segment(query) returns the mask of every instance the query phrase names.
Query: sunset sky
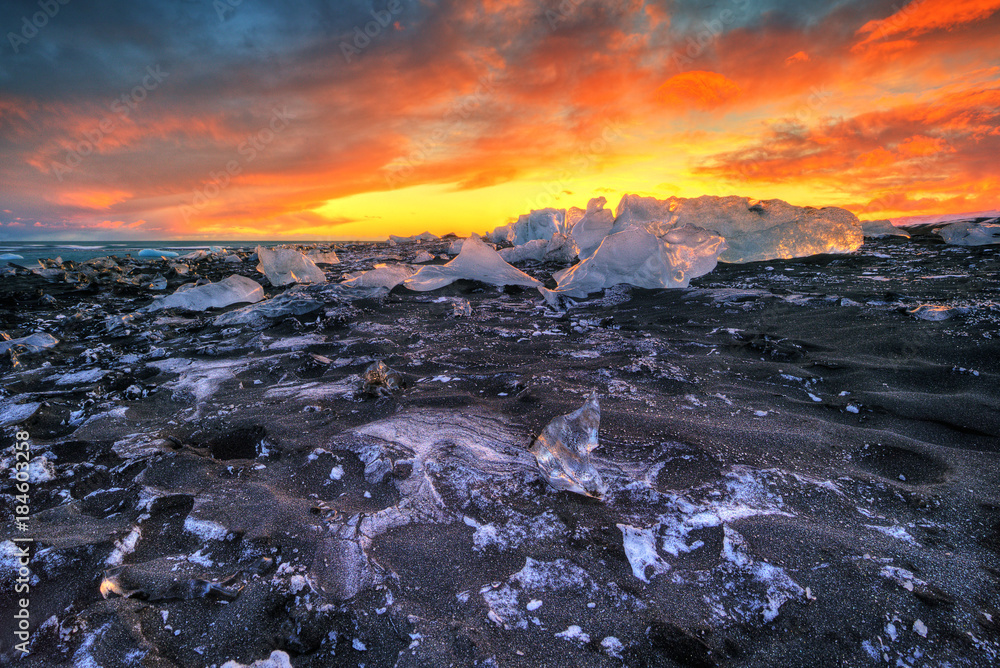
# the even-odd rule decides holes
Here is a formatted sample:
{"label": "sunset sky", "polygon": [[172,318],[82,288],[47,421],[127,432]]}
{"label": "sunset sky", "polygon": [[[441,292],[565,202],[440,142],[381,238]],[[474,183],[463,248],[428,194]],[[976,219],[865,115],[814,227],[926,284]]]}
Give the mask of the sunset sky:
{"label": "sunset sky", "polygon": [[714,2],[654,0],[291,0],[281,3],[258,0],[114,1],[36,0],[2,3],[0,18],[0,239],[364,239],[423,232],[467,234],[489,230],[532,208],[584,206],[590,197],[605,196],[613,207],[625,192],[665,197],[736,194],[815,206],[842,205],[864,218],[1000,209],[1000,0],[718,0]]}

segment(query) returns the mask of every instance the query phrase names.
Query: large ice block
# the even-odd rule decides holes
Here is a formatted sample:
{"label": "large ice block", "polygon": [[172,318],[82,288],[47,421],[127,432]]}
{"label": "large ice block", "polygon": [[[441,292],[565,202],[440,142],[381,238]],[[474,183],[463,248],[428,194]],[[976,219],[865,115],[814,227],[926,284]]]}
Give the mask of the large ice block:
{"label": "large ice block", "polygon": [[273,286],[277,287],[297,283],[323,283],[327,280],[323,271],[317,267],[315,263],[300,252],[289,249],[277,249],[273,250],[258,246],[256,250],[259,262],[257,270],[265,274]]}
{"label": "large ice block", "polygon": [[170,308],[176,308],[193,311],[202,311],[212,308],[220,308],[239,303],[255,303],[264,298],[263,286],[250,279],[239,275],[233,275],[221,281],[193,287],[181,286],[173,294],[157,300],[139,311],[150,312]]}
{"label": "large ice block", "polygon": [[557,490],[567,491],[602,499],[608,491],[600,473],[591,462],[591,453],[598,445],[598,433],[600,421],[600,408],[596,392],[593,392],[582,407],[571,413],[557,417],[551,421],[533,443],[530,450],[536,459],[540,470],[550,486]]}
{"label": "large ice block", "polygon": [[586,211],[575,207],[568,210],[566,216],[566,226],[579,249],[579,259],[585,259],[594,253],[603,240],[611,231],[615,220],[612,211],[604,208],[607,202],[606,198],[600,197],[589,200]]}
{"label": "large ice block", "polygon": [[967,221],[949,224],[942,227],[938,230],[938,234],[944,239],[945,243],[952,245],[973,246],[1000,244],[1000,224],[994,223],[979,223]]}
{"label": "large ice block", "polygon": [[424,266],[415,274],[404,281],[405,287],[415,291],[430,291],[446,286],[460,279],[474,280],[494,285],[518,285],[532,287],[542,286],[539,281],[518,270],[503,260],[499,254],[476,235],[472,235],[464,242],[460,254],[445,265]]}
{"label": "large ice block", "polygon": [[493,243],[502,243],[507,242],[517,246],[524,244],[530,241],[542,239],[546,240],[551,239],[554,235],[565,232],[565,220],[566,210],[548,208],[539,210],[533,210],[528,214],[521,215],[516,222],[497,228],[487,235],[487,240]]}

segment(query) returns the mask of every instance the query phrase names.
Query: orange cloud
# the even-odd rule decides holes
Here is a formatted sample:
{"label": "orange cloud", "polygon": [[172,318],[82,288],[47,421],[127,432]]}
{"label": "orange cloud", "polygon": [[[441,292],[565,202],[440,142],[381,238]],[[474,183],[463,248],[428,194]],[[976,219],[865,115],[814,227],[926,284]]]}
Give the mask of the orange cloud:
{"label": "orange cloud", "polygon": [[709,71],[692,71],[676,75],[670,78],[657,89],[657,98],[660,102],[669,106],[695,107],[704,110],[717,108],[737,98],[742,92],[737,84],[721,74]]}
{"label": "orange cloud", "polygon": [[797,63],[804,62],[808,62],[810,59],[809,55],[804,51],[800,51],[785,59],[785,65],[788,66],[793,65]]}
{"label": "orange cloud", "polygon": [[868,34],[867,38],[857,45],[861,47],[877,40],[898,35],[918,36],[938,29],[949,29],[964,24],[987,18],[1000,8],[1000,0],[914,0],[894,14],[884,19],[869,21],[858,30],[857,34]]}

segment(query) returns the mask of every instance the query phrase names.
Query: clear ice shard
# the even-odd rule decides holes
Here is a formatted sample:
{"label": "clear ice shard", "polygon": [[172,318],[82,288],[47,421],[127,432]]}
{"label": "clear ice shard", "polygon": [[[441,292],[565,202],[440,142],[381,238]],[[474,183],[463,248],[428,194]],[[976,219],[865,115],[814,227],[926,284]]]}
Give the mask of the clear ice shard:
{"label": "clear ice shard", "polygon": [[0,354],[4,353],[9,349],[15,346],[23,346],[29,352],[35,353],[58,344],[59,340],[49,334],[36,332],[30,335],[16,339],[0,340]]}
{"label": "clear ice shard", "polygon": [[909,238],[910,234],[903,229],[893,225],[890,220],[884,219],[883,220],[861,221],[863,236],[871,238],[883,238],[893,236],[897,236]]}
{"label": "clear ice shard", "polygon": [[1000,244],[1000,224],[992,223],[980,223],[965,221],[945,225],[938,230],[938,234],[942,237],[946,244],[965,246],[976,246]]}
{"label": "clear ice shard", "polygon": [[589,200],[586,211],[575,207],[569,209],[566,215],[566,227],[579,249],[579,259],[585,259],[593,254],[606,236],[610,233],[614,223],[614,216],[612,211],[604,208],[607,202],[606,198],[600,197]]}
{"label": "clear ice shard", "polygon": [[401,373],[387,366],[383,361],[379,360],[371,364],[365,371],[362,377],[363,383],[363,389],[365,393],[381,396],[389,396],[392,392],[403,389],[404,382]]}
{"label": "clear ice shard", "polygon": [[192,287],[180,286],[173,294],[157,300],[139,311],[150,312],[170,308],[176,308],[193,311],[202,311],[212,308],[221,308],[238,303],[255,303],[264,299],[264,292],[261,285],[250,279],[240,275],[233,275],[221,281]]}
{"label": "clear ice shard", "polygon": [[363,272],[357,272],[345,275],[342,285],[353,288],[381,288],[392,289],[414,274],[413,269],[404,264],[395,264],[391,265],[377,264],[374,269]]}
{"label": "clear ice shard", "polygon": [[476,235],[472,235],[463,244],[460,254],[445,265],[424,266],[415,274],[404,281],[405,287],[415,291],[429,291],[444,287],[460,279],[474,280],[494,285],[518,285],[530,287],[541,287],[540,282],[515,268],[503,260],[499,254]]}
{"label": "clear ice shard", "polygon": [[691,279],[709,273],[716,267],[718,255],[726,249],[726,243],[720,236],[695,227],[685,227],[667,232],[661,238],[644,228],[629,229],[606,237],[593,255],[574,266],[553,275],[558,284],[555,290],[539,288],[548,302],[555,303],[558,294],[574,297],[585,297],[590,294],[620,284],[627,284],[648,289],[687,287]]}
{"label": "clear ice shard", "polygon": [[600,474],[591,462],[591,453],[598,445],[598,434],[600,419],[600,409],[597,394],[593,392],[582,407],[571,413],[557,417],[550,422],[535,440],[530,450],[535,457],[539,468],[549,485],[558,491],[567,491],[596,498],[603,498],[607,492],[607,488]]}
{"label": "clear ice shard", "polygon": [[259,262],[258,271],[265,274],[273,286],[277,287],[297,283],[323,283],[327,280],[323,271],[317,267],[315,263],[300,252],[289,249],[268,249],[258,246],[256,250]]}
{"label": "clear ice shard", "polygon": [[335,251],[323,251],[316,249],[309,251],[305,256],[315,264],[339,264],[340,260]]}
{"label": "clear ice shard", "polygon": [[528,214],[521,215],[516,222],[495,229],[487,235],[488,242],[501,243],[508,242],[515,246],[519,246],[534,240],[550,240],[555,234],[565,233],[565,222],[566,210],[549,208],[538,210],[533,210]]}

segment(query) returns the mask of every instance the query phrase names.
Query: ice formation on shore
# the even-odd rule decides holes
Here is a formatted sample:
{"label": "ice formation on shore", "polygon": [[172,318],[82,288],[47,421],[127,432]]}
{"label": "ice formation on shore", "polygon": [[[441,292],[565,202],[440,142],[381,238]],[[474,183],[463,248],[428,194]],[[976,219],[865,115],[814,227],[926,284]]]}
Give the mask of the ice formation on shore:
{"label": "ice formation on shore", "polygon": [[1000,244],[1000,223],[994,222],[979,223],[968,221],[947,224],[939,229],[938,233],[947,244],[963,246],[976,246]]}
{"label": "ice formation on shore", "polygon": [[906,231],[893,225],[890,220],[875,220],[871,221],[861,221],[863,234],[865,237],[876,238],[883,238],[893,236],[909,238],[910,234]]}
{"label": "ice formation on shore", "polygon": [[430,291],[446,286],[460,279],[474,280],[494,285],[518,285],[530,287],[537,287],[541,285],[539,281],[518,270],[503,260],[499,254],[476,235],[472,235],[464,242],[460,254],[445,265],[424,266],[415,274],[404,281],[405,287],[415,291]]}
{"label": "ice formation on shore", "polygon": [[374,288],[381,287],[391,290],[414,274],[414,270],[406,264],[395,264],[391,265],[377,264],[372,270],[347,274],[341,284],[348,287],[359,288]]}
{"label": "ice formation on shore", "polygon": [[596,392],[590,395],[582,407],[571,413],[557,417],[548,424],[532,445],[530,451],[536,458],[539,468],[548,484],[558,491],[568,491],[601,499],[607,494],[607,487],[591,460],[591,453],[598,445],[598,433],[600,421],[600,408]]}
{"label": "ice formation on shore", "polygon": [[575,207],[569,209],[566,215],[566,226],[578,247],[580,260],[585,259],[593,254],[606,236],[610,233],[614,223],[614,216],[612,211],[604,208],[607,202],[606,198],[600,197],[589,200],[586,211]]}
{"label": "ice formation on shore", "polygon": [[202,311],[212,308],[221,308],[239,303],[257,303],[265,297],[262,286],[251,279],[238,275],[233,275],[221,281],[197,286],[190,284],[179,287],[174,293],[156,301],[141,309],[142,312],[151,312],[171,308],[175,308],[193,311]]}
{"label": "ice formation on shore", "polygon": [[305,256],[315,264],[329,264],[333,265],[341,263],[335,251],[323,251],[316,249],[309,251]]}
{"label": "ice formation on shore", "polygon": [[300,252],[289,249],[279,249],[273,250],[258,246],[256,250],[259,262],[258,271],[266,275],[271,284],[276,287],[288,285],[294,283],[323,283],[327,280],[323,271],[317,267],[315,263]]}
{"label": "ice formation on shore", "polygon": [[516,222],[497,228],[485,236],[491,243],[501,243],[508,242],[515,246],[521,245],[534,240],[547,240],[558,234],[565,232],[565,210],[548,208],[539,210],[534,210],[527,214],[521,215]]}
{"label": "ice formation on shore", "polygon": [[626,284],[650,289],[688,286],[691,279],[711,272],[717,264],[718,257],[726,248],[726,242],[719,236],[695,227],[684,227],[666,232],[661,238],[646,229],[629,229],[606,237],[593,255],[572,267],[554,274],[558,284],[555,290],[540,288],[547,301],[554,303],[558,295],[581,297],[618,284]]}

